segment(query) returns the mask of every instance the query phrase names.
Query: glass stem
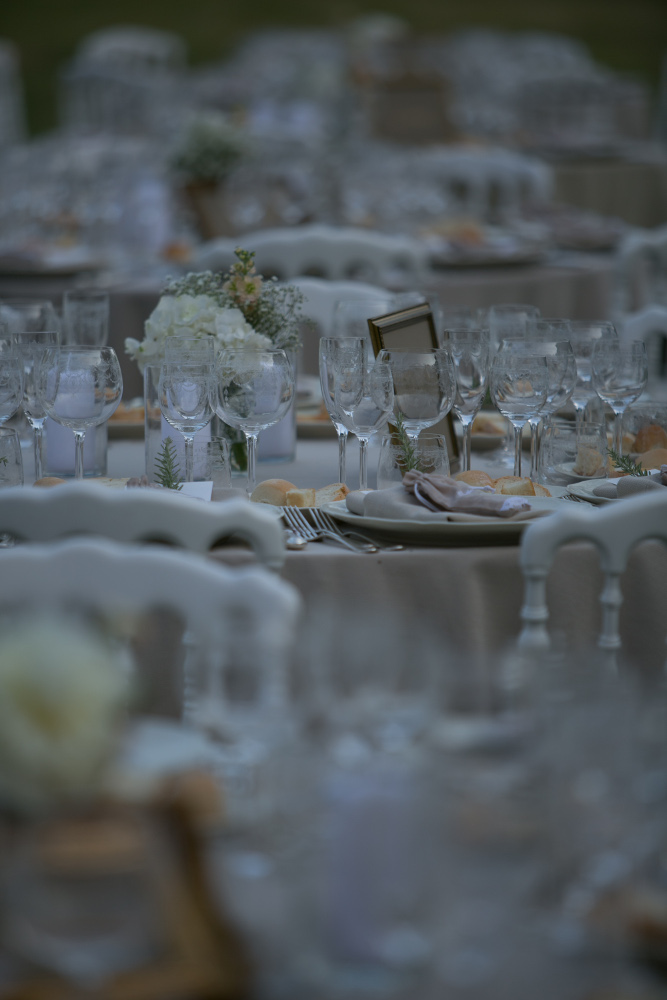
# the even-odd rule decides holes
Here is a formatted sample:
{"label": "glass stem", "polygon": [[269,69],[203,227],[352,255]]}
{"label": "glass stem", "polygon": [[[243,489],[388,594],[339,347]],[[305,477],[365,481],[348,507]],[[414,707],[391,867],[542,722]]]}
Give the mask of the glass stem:
{"label": "glass stem", "polygon": [[74,430],[75,444],[75,479],[79,480],[84,478],[84,444],[86,431],[85,430]]}
{"label": "glass stem", "polygon": [[614,410],[614,449],[619,456],[622,455],[622,431],[623,411],[618,412]]}
{"label": "glass stem", "polygon": [[35,478],[37,480],[43,478],[42,448],[43,450],[43,432],[44,420],[32,421],[34,448]]}
{"label": "glass stem", "polygon": [[368,440],[365,438],[359,438],[359,490],[365,490],[368,488],[367,483],[367,448]]}
{"label": "glass stem", "polygon": [[346,428],[338,430],[338,453],[339,481],[341,483],[345,483],[346,471],[346,445],[348,433]]}
{"label": "glass stem", "polygon": [[247,450],[247,485],[246,489],[249,496],[253,491],[256,484],[256,451],[258,434],[246,434]]}
{"label": "glass stem", "polygon": [[523,424],[513,424],[514,432],[514,476],[521,477],[522,442],[522,436]]}
{"label": "glass stem", "polygon": [[585,408],[585,403],[583,407],[574,403],[575,407],[576,429],[576,435],[578,440],[582,433]]}
{"label": "glass stem", "polygon": [[194,468],[194,436],[184,435],[185,465],[185,474],[184,481],[188,483],[193,482]]}
{"label": "glass stem", "polygon": [[463,446],[462,467],[462,471],[469,471],[471,467],[471,449],[473,416],[467,419],[461,418],[463,429],[463,435],[462,442]]}
{"label": "glass stem", "polygon": [[539,433],[540,419],[530,421],[531,440],[530,451],[530,479],[537,482],[538,476]]}

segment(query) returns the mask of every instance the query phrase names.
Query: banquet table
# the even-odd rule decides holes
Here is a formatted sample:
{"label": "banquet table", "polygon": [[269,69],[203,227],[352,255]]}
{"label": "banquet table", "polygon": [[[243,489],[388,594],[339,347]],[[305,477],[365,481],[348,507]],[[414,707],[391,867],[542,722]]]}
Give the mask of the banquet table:
{"label": "banquet table", "polygon": [[[315,542],[300,551],[288,551],[282,574],[299,589],[304,599],[306,617],[323,612],[332,615],[343,626],[360,614],[381,623],[398,617],[421,629],[430,630],[452,656],[461,655],[469,659],[497,657],[509,648],[518,635],[523,590],[518,544],[447,546],[406,546],[403,551],[354,554],[337,545]],[[624,602],[621,611],[621,632],[624,644],[648,671],[658,670],[665,660],[665,595],[667,591],[667,547],[648,541],[634,551],[622,583]],[[557,555],[548,582],[551,633],[562,633],[574,649],[594,643],[601,622],[598,599],[602,580],[597,555],[591,545],[580,543],[564,546]],[[284,478],[300,486],[319,487],[336,479],[337,447],[335,440],[300,440],[293,462],[259,462],[257,479]],[[141,475],[144,471],[143,442],[111,441],[109,449],[109,476]],[[212,558],[232,565],[252,561],[254,555],[237,544],[213,550]],[[348,449],[348,486],[356,487],[356,444],[351,440]],[[493,470],[499,458],[473,453],[473,466]],[[373,469],[378,451],[370,450],[369,470]],[[242,490],[245,480],[234,478],[234,486]]]}

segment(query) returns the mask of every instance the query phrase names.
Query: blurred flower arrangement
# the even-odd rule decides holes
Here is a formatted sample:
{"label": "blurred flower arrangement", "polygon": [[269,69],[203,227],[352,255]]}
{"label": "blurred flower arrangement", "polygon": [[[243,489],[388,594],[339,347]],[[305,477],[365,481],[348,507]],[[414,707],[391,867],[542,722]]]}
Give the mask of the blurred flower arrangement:
{"label": "blurred flower arrangement", "polygon": [[211,111],[199,114],[191,120],[170,160],[170,168],[186,184],[216,184],[225,178],[245,153],[247,142],[243,132],[224,115],[218,112]]}
{"label": "blurred flower arrangement", "polygon": [[69,803],[73,804],[97,795],[116,746],[116,741],[129,701],[130,682],[126,659],[105,642],[102,636],[82,624],[46,615],[9,624],[2,629],[2,656],[0,660],[0,810],[16,816],[30,817]]}
{"label": "blurred flower arrangement", "polygon": [[222,350],[243,347],[261,350],[276,348],[293,351],[299,347],[301,314],[303,295],[295,286],[281,285],[274,279],[265,279],[256,273],[253,252],[238,248],[235,252],[237,260],[225,275],[208,272],[193,273],[167,281],[157,306],[146,322],[144,340],[140,342],[133,338],[126,338],[125,350],[137,363],[142,371],[146,364],[157,364],[162,361],[165,341],[169,336],[214,337],[216,354]]}

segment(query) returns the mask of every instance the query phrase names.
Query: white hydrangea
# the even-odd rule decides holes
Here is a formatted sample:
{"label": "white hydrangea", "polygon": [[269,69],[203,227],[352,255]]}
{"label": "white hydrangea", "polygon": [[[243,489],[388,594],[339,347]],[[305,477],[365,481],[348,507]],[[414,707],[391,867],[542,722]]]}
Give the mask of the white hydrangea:
{"label": "white hydrangea", "polygon": [[250,347],[258,349],[270,349],[272,344],[268,337],[257,333],[247,322],[239,309],[221,307],[211,296],[182,294],[178,296],[162,296],[153,312],[146,322],[144,340],[140,342],[133,338],[126,338],[125,350],[137,363],[142,372],[146,364],[158,364],[163,360],[165,340],[170,336],[214,337],[217,350],[234,347]]}
{"label": "white hydrangea", "polygon": [[118,727],[128,702],[129,678],[125,663],[93,632],[78,624],[45,616],[15,624],[2,631],[0,665],[0,806],[4,803],[18,813],[29,814],[93,793],[115,746]]}

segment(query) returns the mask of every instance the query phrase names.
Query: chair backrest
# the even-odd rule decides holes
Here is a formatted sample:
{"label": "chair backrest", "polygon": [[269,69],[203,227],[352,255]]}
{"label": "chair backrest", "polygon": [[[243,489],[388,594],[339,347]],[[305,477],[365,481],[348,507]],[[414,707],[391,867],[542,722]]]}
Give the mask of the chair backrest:
{"label": "chair backrest", "polygon": [[335,304],[341,300],[356,300],[369,299],[386,300],[386,313],[392,310],[393,294],[382,287],[361,282],[349,281],[331,281],[309,277],[300,277],[290,281],[304,294],[303,316],[314,324],[315,329],[307,331],[303,338],[303,346],[299,364],[299,372],[309,374],[317,374],[319,370],[318,347],[320,338],[331,336]]}
{"label": "chair backrest", "polygon": [[382,285],[397,280],[411,287],[419,287],[428,268],[429,250],[421,241],[407,236],[397,236],[362,229],[314,224],[293,227],[270,229],[243,234],[234,239],[220,239],[205,244],[194,254],[193,265],[196,269],[225,270],[235,261],[234,250],[239,245],[256,252],[255,263],[260,273],[286,280],[299,276],[312,275],[333,280],[359,279]]}
{"label": "chair backrest", "polygon": [[612,666],[616,665],[617,654],[621,647],[619,631],[619,613],[622,602],[620,578],[633,548],[644,540],[657,539],[667,542],[667,489],[651,491],[645,495],[611,503],[601,510],[572,505],[558,514],[537,521],[528,526],[522,537],[520,552],[520,563],[525,582],[524,599],[521,615],[523,625],[518,644],[523,649],[548,650],[550,642],[547,624],[549,616],[546,601],[546,580],[555,555],[560,546],[572,541],[582,540],[594,543],[600,552],[604,583],[600,598],[602,609],[602,625],[598,644]]}
{"label": "chair backrest", "polygon": [[[293,586],[262,567],[230,568],[196,554],[149,546],[123,545],[103,539],[77,538],[46,545],[20,545],[0,551],[0,607],[6,610],[32,608],[57,612],[63,608],[92,609],[108,614],[138,614],[160,608],[176,611],[183,617],[186,634],[224,671],[228,649],[243,648],[245,663],[250,657],[261,679],[257,687],[258,696],[268,707],[288,698],[285,675],[302,600]],[[186,711],[192,696],[192,676],[185,676]],[[219,698],[224,700],[225,684],[219,685]]]}
{"label": "chair backrest", "polygon": [[239,498],[219,503],[204,503],[198,500],[155,489],[113,490],[85,483],[68,483],[53,489],[38,489],[31,487],[14,487],[0,490],[0,530],[29,542],[48,542],[76,534],[97,535],[119,542],[162,542],[203,554],[230,535],[238,535],[250,544],[261,563],[275,570],[281,569],[285,558],[284,533],[279,519],[270,511]]}
{"label": "chair backrest", "polygon": [[182,38],[177,34],[152,28],[133,25],[118,25],[99,30],[86,37],[80,45],[76,54],[77,61],[112,67],[130,72],[134,71],[177,70],[184,68],[187,57],[187,47]]}
{"label": "chair backrest", "polygon": [[660,304],[667,305],[667,225],[653,229],[636,229],[629,231],[621,241],[616,252],[615,261],[615,283],[613,309],[615,319],[619,320],[629,313],[635,312],[649,305]]}
{"label": "chair backrest", "polygon": [[651,399],[663,400],[667,398],[667,305],[650,305],[636,313],[626,315],[618,326],[619,337],[623,343],[635,340],[644,340],[647,349],[649,374],[646,393]]}

